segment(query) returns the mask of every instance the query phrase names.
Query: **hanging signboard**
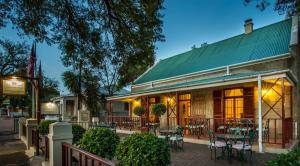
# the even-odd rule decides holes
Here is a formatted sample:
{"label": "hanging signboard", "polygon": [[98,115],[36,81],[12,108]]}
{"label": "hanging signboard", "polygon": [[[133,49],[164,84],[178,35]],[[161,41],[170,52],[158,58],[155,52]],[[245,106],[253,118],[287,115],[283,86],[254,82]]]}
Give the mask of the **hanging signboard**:
{"label": "hanging signboard", "polygon": [[5,95],[25,95],[26,93],[26,81],[22,79],[14,77],[10,77],[12,78],[3,78],[1,84],[2,82],[2,94]]}

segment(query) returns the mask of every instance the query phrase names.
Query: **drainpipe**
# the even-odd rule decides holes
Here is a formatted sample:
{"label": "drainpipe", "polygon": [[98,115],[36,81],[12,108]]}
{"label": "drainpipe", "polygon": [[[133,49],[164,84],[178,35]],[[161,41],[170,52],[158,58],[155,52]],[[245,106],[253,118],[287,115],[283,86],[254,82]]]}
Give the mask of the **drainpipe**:
{"label": "drainpipe", "polygon": [[261,80],[261,75],[258,75],[258,118],[259,116],[258,123],[259,123],[258,130],[258,138],[259,152],[262,153],[263,153],[262,137],[262,89],[261,82],[262,78]]}

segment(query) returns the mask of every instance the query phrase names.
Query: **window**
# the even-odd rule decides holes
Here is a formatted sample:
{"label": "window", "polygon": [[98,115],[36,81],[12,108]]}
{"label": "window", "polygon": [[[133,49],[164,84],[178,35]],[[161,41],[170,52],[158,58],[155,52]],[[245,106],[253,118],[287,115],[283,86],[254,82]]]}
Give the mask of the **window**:
{"label": "window", "polygon": [[127,111],[129,110],[129,104],[130,103],[126,102],[124,104],[124,110]]}
{"label": "window", "polygon": [[225,105],[224,103],[225,109],[225,118],[230,119],[241,118],[243,117],[244,109],[244,102],[243,93],[243,89],[231,89],[229,90],[225,90],[224,96],[225,94],[225,101],[224,99]]}
{"label": "window", "polygon": [[180,101],[189,100],[191,99],[191,94],[182,94],[184,95],[179,95],[179,99]]}

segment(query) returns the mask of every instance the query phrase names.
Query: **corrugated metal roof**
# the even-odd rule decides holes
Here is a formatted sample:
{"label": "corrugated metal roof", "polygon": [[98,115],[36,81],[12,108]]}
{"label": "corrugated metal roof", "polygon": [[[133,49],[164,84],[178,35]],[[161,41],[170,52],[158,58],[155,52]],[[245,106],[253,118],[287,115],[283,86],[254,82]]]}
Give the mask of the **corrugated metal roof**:
{"label": "corrugated metal roof", "polygon": [[284,70],[264,70],[266,71],[247,72],[221,76],[204,79],[197,80],[191,81],[186,82],[177,84],[164,86],[160,87],[137,91],[131,93],[127,93],[127,94],[113,96],[112,98],[119,97],[127,96],[129,97],[133,95],[148,93],[155,92],[160,93],[160,91],[168,90],[173,89],[180,88],[197,86],[210,84],[229,81],[240,79],[253,78],[258,76],[259,75],[266,75],[274,73],[284,73],[288,71]]}
{"label": "corrugated metal roof", "polygon": [[287,53],[289,52],[289,46],[291,31],[291,19],[287,19],[255,30],[249,34],[243,34],[201,47],[160,61],[151,69],[134,82],[134,84],[139,84],[162,79],[178,76],[195,72],[198,72],[224,66],[232,65],[249,61],[257,60],[274,56]]}

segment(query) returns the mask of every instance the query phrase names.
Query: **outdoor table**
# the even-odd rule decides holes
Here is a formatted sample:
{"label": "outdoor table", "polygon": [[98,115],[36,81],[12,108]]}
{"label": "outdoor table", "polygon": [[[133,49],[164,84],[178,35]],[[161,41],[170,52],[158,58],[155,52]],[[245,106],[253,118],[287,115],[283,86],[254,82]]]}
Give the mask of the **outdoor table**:
{"label": "outdoor table", "polygon": [[228,155],[228,160],[232,159],[231,158],[232,153],[231,149],[232,151],[231,147],[233,145],[227,142],[231,141],[235,141],[234,142],[239,140],[243,140],[245,137],[246,139],[250,137],[248,136],[239,135],[231,134],[218,134],[215,136],[219,139],[224,140],[227,146],[226,149],[227,147]]}
{"label": "outdoor table", "polygon": [[161,130],[159,131],[161,135],[169,136],[170,135],[176,134],[176,130]]}
{"label": "outdoor table", "polygon": [[226,143],[231,140],[231,141],[235,141],[245,139],[243,138],[248,138],[248,136],[246,136],[246,137],[242,135],[228,134],[218,134],[215,136],[219,139],[221,139],[225,141]]}

